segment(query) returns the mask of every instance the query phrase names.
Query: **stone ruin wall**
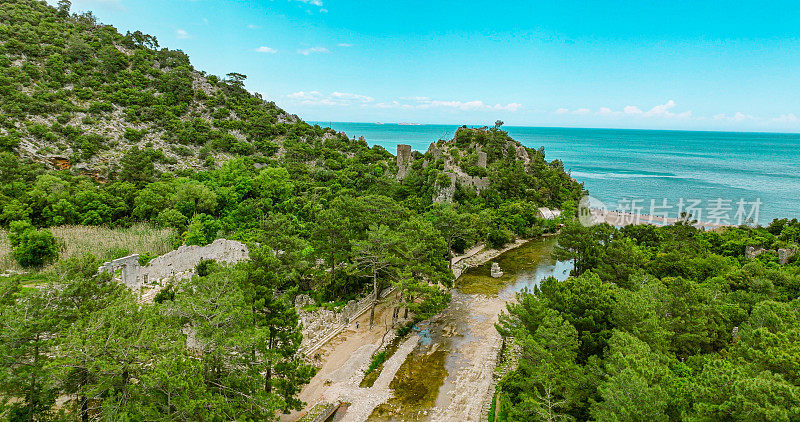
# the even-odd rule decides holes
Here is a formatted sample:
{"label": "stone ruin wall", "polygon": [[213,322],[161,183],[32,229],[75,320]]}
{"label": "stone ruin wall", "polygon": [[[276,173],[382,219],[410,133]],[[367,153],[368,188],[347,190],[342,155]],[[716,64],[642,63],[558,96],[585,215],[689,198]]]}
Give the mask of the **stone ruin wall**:
{"label": "stone ruin wall", "polygon": [[[779,262],[782,265],[786,265],[792,257],[796,255],[798,251],[794,248],[781,248],[776,251],[778,256]],[[761,247],[747,246],[745,250],[745,255],[747,259],[755,259],[759,255],[767,251]]]}
{"label": "stone ruin wall", "polygon": [[398,144],[397,147],[396,163],[398,167],[397,178],[399,180],[401,180],[407,176],[410,165],[412,160],[411,149],[411,145],[402,144]]}
{"label": "stone ruin wall", "polygon": [[224,239],[217,239],[211,244],[204,246],[181,246],[176,250],[152,259],[148,265],[144,266],[139,265],[139,255],[135,254],[104,263],[97,271],[102,272],[114,272],[121,269],[122,274],[121,281],[130,289],[137,290],[147,285],[159,284],[166,280],[171,279],[179,280],[189,278],[193,275],[196,265],[203,259],[212,259],[218,262],[231,264],[249,259],[249,251],[246,245],[240,242]]}
{"label": "stone ruin wall", "polygon": [[[311,311],[303,311],[302,308],[308,305],[314,305],[315,301],[309,295],[301,294],[295,298],[295,304],[302,327],[303,339],[299,350],[305,354],[315,351],[327,337],[331,336],[345,328],[352,320],[360,315],[373,301],[373,295],[369,294],[358,300],[350,300],[338,313],[321,307]],[[384,298],[396,290],[392,287],[384,290],[380,296]]]}

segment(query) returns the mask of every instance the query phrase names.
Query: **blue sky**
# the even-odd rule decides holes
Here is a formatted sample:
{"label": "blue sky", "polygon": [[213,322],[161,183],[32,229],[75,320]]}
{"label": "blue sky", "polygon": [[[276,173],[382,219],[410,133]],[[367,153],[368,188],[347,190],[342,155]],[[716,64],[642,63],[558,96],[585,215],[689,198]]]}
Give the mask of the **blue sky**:
{"label": "blue sky", "polygon": [[800,3],[785,1],[534,1],[415,1],[283,0],[260,1],[206,0],[73,0],[73,11],[92,10],[101,22],[114,25],[122,31],[138,29],[157,36],[162,46],[186,51],[197,68],[219,76],[235,71],[248,75],[247,86],[308,121],[406,122],[463,124],[484,124],[500,119],[511,125],[800,132]]}

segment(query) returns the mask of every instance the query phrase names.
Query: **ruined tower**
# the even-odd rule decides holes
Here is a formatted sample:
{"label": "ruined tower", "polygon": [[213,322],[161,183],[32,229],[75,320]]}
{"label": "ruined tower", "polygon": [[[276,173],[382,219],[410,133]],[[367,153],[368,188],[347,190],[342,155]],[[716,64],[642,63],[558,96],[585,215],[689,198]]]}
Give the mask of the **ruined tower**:
{"label": "ruined tower", "polygon": [[411,146],[404,144],[398,144],[397,149],[396,162],[398,167],[397,176],[397,180],[402,180],[408,174],[408,170],[412,160],[411,151]]}

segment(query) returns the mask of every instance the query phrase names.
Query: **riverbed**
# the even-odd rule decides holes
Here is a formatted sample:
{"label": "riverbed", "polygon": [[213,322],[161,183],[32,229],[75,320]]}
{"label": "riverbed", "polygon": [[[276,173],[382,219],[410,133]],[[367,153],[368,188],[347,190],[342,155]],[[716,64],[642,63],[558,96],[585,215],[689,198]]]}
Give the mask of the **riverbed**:
{"label": "riverbed", "polygon": [[[375,421],[479,421],[488,406],[493,389],[495,363],[502,341],[494,326],[507,301],[513,300],[516,293],[525,289],[531,290],[544,279],[551,276],[561,280],[566,279],[571,269],[571,263],[552,260],[551,254],[556,242],[555,238],[546,238],[531,241],[504,253],[482,265],[468,269],[458,278],[452,291],[453,299],[449,307],[438,316],[416,326],[414,330],[421,340],[401,366],[390,385],[393,397],[375,409],[368,420]],[[499,278],[491,278],[490,273],[492,262],[497,262],[505,274]]]}

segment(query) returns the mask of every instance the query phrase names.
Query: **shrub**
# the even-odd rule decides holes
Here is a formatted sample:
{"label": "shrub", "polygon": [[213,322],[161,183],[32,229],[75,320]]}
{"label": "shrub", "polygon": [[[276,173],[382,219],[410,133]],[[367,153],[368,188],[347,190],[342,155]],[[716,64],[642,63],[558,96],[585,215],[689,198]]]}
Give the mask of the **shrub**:
{"label": "shrub", "polygon": [[187,219],[182,213],[173,208],[169,208],[164,210],[160,212],[156,218],[157,224],[162,227],[170,227],[175,228],[181,231],[186,227]]}
{"label": "shrub", "polygon": [[206,214],[201,213],[194,216],[189,225],[185,237],[185,241],[186,245],[196,245],[203,246],[208,244],[215,240],[219,225],[217,221],[212,217]]}
{"label": "shrub", "polygon": [[512,241],[512,234],[507,230],[501,227],[494,227],[489,230],[487,237],[487,242],[489,246],[495,249],[501,248],[508,243]]}
{"label": "shrub", "polygon": [[149,252],[145,252],[145,253],[140,254],[138,259],[139,265],[143,266],[147,266],[153,258],[157,257],[158,256],[154,254]]}
{"label": "shrub", "polygon": [[198,276],[203,277],[210,275],[214,270],[216,266],[216,261],[212,259],[201,259],[197,265],[195,269]]}
{"label": "shrub", "polygon": [[11,229],[8,237],[12,247],[12,255],[21,267],[37,267],[53,261],[58,257],[58,249],[55,238],[49,230],[36,231],[28,222],[20,221],[11,222]]}
{"label": "shrub", "polygon": [[173,301],[175,298],[175,291],[173,285],[169,285],[157,293],[157,294],[154,298],[154,303],[162,303],[166,301]]}
{"label": "shrub", "polygon": [[147,131],[143,129],[142,130],[138,130],[131,128],[126,128],[123,137],[127,140],[134,143],[140,142],[144,137],[146,135]]}

